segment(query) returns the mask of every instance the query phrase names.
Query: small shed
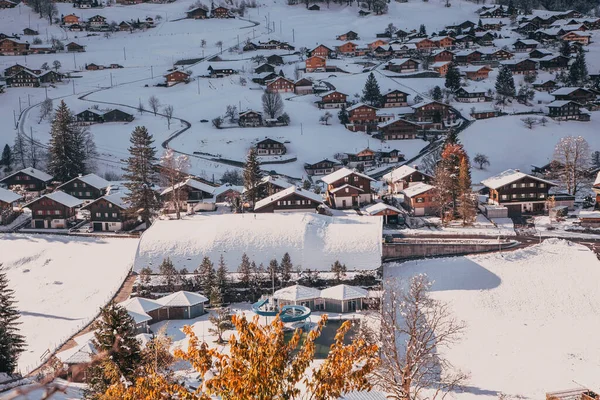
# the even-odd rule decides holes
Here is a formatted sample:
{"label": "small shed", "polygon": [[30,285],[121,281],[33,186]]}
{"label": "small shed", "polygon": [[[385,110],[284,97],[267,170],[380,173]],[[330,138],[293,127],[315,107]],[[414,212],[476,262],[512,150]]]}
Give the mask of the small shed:
{"label": "small shed", "polygon": [[66,367],[68,380],[74,382],[84,382],[86,378],[86,372],[91,361],[92,363],[94,356],[98,353],[90,341],[87,341],[69,349],[63,351],[56,354],[56,358],[62,362]]}
{"label": "small shed", "polygon": [[144,298],[140,297],[134,297],[120,303],[120,305],[128,311],[132,311],[141,314],[146,314],[152,319],[151,323],[155,323],[167,319],[167,315],[166,310],[163,305],[154,300]]}
{"label": "small shed", "polygon": [[327,311],[341,313],[350,312],[354,312],[363,308],[363,302],[368,296],[368,291],[360,287],[341,284],[336,286],[324,289],[321,292],[321,297],[325,303],[325,310]]}
{"label": "small shed", "polygon": [[399,209],[391,205],[387,204],[383,202],[379,202],[368,206],[364,209],[366,213],[371,216],[383,216],[383,223],[387,224],[391,223],[396,224],[400,221],[398,216],[402,214],[402,213]]}
{"label": "small shed", "polygon": [[316,4],[311,5],[308,9],[308,10],[314,11],[318,11],[320,10],[320,6]]}
{"label": "small shed", "polygon": [[167,319],[173,320],[174,319],[192,319],[204,314],[204,303],[208,302],[208,298],[200,294],[186,291],[180,291],[156,300],[156,302],[162,305],[166,309]]}
{"label": "small shed", "polygon": [[276,306],[281,307],[288,305],[299,305],[307,307],[314,311],[317,310],[323,310],[323,303],[320,299],[320,290],[300,285],[295,285],[277,290],[273,295]]}

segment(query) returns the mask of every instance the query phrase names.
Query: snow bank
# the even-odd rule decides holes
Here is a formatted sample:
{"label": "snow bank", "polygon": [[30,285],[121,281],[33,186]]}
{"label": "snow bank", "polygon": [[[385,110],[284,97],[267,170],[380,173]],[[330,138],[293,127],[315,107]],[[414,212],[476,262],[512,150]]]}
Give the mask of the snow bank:
{"label": "snow bank", "polygon": [[497,398],[499,393],[530,398],[543,398],[545,392],[572,388],[575,380],[594,389],[600,387],[600,349],[597,345],[600,325],[600,263],[594,254],[584,246],[557,239],[547,239],[542,244],[511,252],[410,262],[389,267],[383,272],[387,279],[404,278],[424,272],[435,282],[432,288],[434,297],[450,303],[457,318],[466,321],[467,327],[463,340],[445,352],[450,360],[459,368],[472,374],[466,392],[455,396],[464,399],[485,396]]}
{"label": "snow bank", "polygon": [[6,271],[11,286],[15,291],[17,306],[21,313],[21,331],[26,340],[27,348],[19,360],[19,369],[24,373],[36,367],[41,363],[40,358],[47,350],[51,352],[66,339],[90,321],[119,288],[131,266],[137,240],[129,239],[107,239],[79,238],[48,235],[29,235],[5,234],[0,237],[0,262]]}
{"label": "snow bank", "polygon": [[134,266],[136,272],[148,265],[156,271],[164,258],[170,257],[177,269],[187,268],[190,272],[199,266],[203,257],[208,255],[215,264],[222,253],[230,271],[236,271],[243,253],[258,264],[268,265],[269,261],[274,258],[281,259],[285,252],[289,252],[294,266],[314,270],[330,270],[331,265],[337,260],[345,264],[350,269],[373,270],[381,264],[382,244],[382,226],[380,217],[329,217],[316,214],[296,213],[292,214],[241,214],[201,216],[186,220],[170,221],[158,221],[142,236],[137,253]]}

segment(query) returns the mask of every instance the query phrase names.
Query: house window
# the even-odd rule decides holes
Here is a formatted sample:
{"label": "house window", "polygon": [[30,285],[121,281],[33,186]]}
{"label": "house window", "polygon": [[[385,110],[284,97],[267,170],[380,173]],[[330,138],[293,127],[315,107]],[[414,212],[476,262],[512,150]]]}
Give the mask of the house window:
{"label": "house window", "polygon": [[113,204],[112,203],[108,203],[108,207],[111,208],[113,207]]}
{"label": "house window", "polygon": [[536,194],[534,193],[530,193],[529,196],[531,198],[535,198],[536,196]]}
{"label": "house window", "polygon": [[89,192],[85,192],[85,194],[87,197],[91,196],[91,193]]}
{"label": "house window", "polygon": [[74,188],[78,187],[78,183],[76,182],[74,182],[73,187],[76,187]]}
{"label": "house window", "polygon": [[117,213],[112,213],[112,217],[115,218],[117,218]]}
{"label": "house window", "polygon": [[101,213],[97,213],[94,215],[98,218],[102,217],[101,216]]}
{"label": "house window", "polygon": [[529,183],[529,187],[535,187],[535,183]]}
{"label": "house window", "polygon": [[349,192],[349,188],[345,188],[345,192],[348,193]]}
{"label": "house window", "polygon": [[543,199],[547,196],[543,193],[540,193],[539,196],[540,199]]}
{"label": "house window", "polygon": [[37,213],[37,215],[43,215],[43,210],[38,210]]}
{"label": "house window", "polygon": [[512,184],[511,187],[513,188],[517,188],[517,184]]}
{"label": "house window", "polygon": [[349,177],[345,177],[344,180],[346,182],[350,181],[349,180]]}
{"label": "house window", "polygon": [[60,215],[61,214],[60,210],[54,210],[54,214],[56,215]]}
{"label": "house window", "polygon": [[539,186],[541,188],[545,188],[545,183],[540,183]]}
{"label": "house window", "polygon": [[104,213],[105,218],[108,218],[109,214],[108,213]]}
{"label": "house window", "polygon": [[517,194],[513,194],[511,195],[512,199],[516,199],[517,198]]}
{"label": "house window", "polygon": [[508,196],[503,194],[502,197],[501,195],[502,200],[507,200],[508,198]]}
{"label": "house window", "polygon": [[416,198],[416,203],[424,203],[424,198]]}

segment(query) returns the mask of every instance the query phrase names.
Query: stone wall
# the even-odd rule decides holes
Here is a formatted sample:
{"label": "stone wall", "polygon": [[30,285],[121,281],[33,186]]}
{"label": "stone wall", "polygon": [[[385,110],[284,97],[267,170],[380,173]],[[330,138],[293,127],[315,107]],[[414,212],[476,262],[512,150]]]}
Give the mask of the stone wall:
{"label": "stone wall", "polygon": [[513,247],[518,243],[513,241],[503,241],[500,243],[492,241],[486,242],[470,242],[461,243],[457,242],[441,243],[439,242],[435,243],[425,242],[384,243],[383,248],[382,261],[440,256],[459,255],[487,252]]}

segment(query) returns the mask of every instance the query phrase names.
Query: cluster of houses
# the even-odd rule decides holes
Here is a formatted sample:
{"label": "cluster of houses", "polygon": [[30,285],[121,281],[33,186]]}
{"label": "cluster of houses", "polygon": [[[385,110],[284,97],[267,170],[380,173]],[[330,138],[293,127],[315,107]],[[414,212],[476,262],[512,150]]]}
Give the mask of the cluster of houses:
{"label": "cluster of houses", "polygon": [[54,70],[49,70],[33,69],[17,64],[13,65],[13,66],[6,68],[3,72],[4,79],[8,87],[39,87],[45,84],[52,84],[60,82],[64,79],[64,75]]}
{"label": "cluster of houses", "polygon": [[234,18],[234,16],[230,10],[226,7],[222,6],[213,7],[210,9],[204,6],[200,6],[189,9],[186,13],[187,18],[192,19],[200,19],[217,18],[221,19],[226,18]]}
{"label": "cluster of houses", "polygon": [[118,24],[113,23],[109,23],[105,17],[101,15],[95,15],[85,20],[73,13],[71,14],[61,16],[61,26],[65,29],[74,32],[90,31],[91,32],[109,32],[117,30],[127,32],[131,32],[137,29],[142,29],[153,28],[155,25],[155,20],[151,17],[147,17],[143,20],[139,20],[122,21]]}
{"label": "cluster of houses", "polygon": [[115,109],[101,110],[97,108],[90,108],[75,114],[75,121],[83,125],[88,125],[97,123],[112,122],[130,122],[134,120],[134,115],[123,111],[119,109]]}
{"label": "cluster of houses", "polygon": [[[31,44],[27,41],[14,37],[10,37],[6,35],[0,35],[0,56],[18,56],[22,55],[24,56],[32,54],[45,54],[56,53],[57,49],[50,44]],[[85,52],[85,47],[74,42],[70,42],[63,48],[68,52]]]}

